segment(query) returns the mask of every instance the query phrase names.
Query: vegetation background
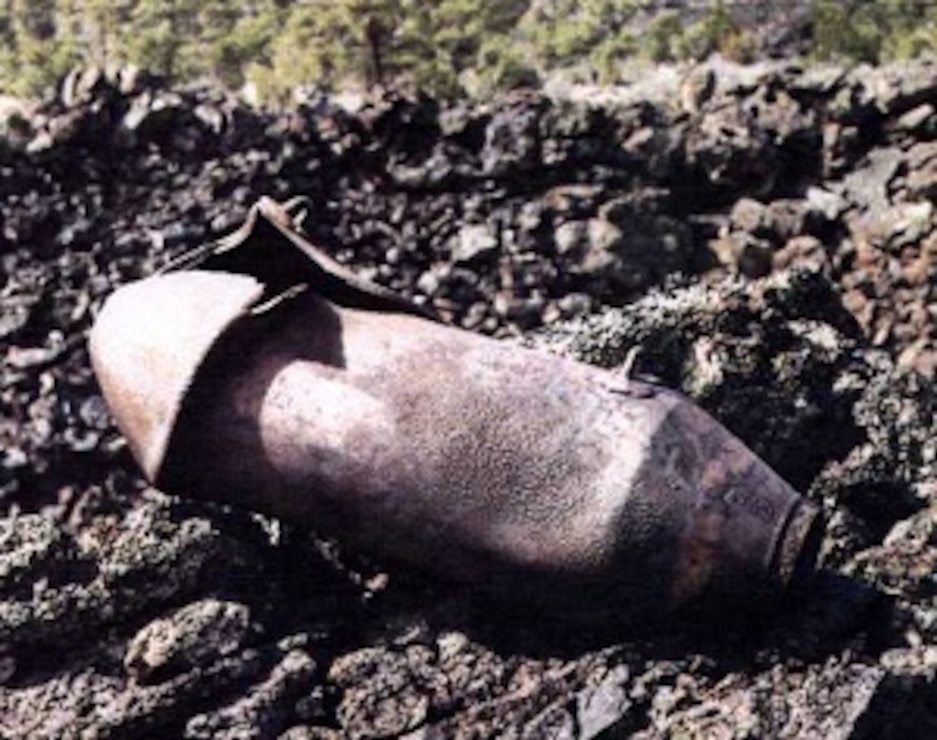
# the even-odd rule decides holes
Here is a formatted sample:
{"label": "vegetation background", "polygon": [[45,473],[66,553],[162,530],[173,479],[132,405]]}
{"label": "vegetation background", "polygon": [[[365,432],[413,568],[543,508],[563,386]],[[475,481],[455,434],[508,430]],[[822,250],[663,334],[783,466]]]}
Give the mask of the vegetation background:
{"label": "vegetation background", "polygon": [[655,62],[701,59],[716,51],[741,62],[765,56],[798,56],[816,59],[842,58],[870,62],[917,55],[937,48],[937,0],[295,0],[0,0],[0,93],[29,98],[44,97],[72,68],[96,65],[107,70],[132,65],[176,82],[205,81],[238,90],[248,83],[269,103],[286,103],[297,86],[309,85],[328,90],[408,83],[440,97],[487,94],[494,90],[536,83],[555,73],[598,82],[615,82],[625,64],[638,58]]}

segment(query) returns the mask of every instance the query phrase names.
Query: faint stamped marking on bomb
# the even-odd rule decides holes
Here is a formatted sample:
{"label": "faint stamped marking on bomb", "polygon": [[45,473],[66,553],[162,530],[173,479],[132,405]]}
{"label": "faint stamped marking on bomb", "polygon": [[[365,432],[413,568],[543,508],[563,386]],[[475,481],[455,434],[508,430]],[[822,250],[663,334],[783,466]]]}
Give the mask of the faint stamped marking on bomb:
{"label": "faint stamped marking on bomb", "polygon": [[772,501],[752,488],[741,488],[737,486],[729,486],[723,496],[723,500],[729,505],[740,508],[753,517],[766,524],[771,524],[776,518],[775,506]]}
{"label": "faint stamped marking on bomb", "polygon": [[757,469],[749,465],[744,465],[738,470],[732,463],[738,459],[738,450],[736,446],[728,443],[725,436],[720,434],[714,429],[708,429],[700,434],[700,444],[701,454],[713,461],[718,478],[722,478],[722,483],[714,487],[710,495],[730,508],[740,509],[748,515],[764,524],[771,525],[777,517],[776,503],[768,496],[760,491],[767,486],[770,490],[770,484]]}
{"label": "faint stamped marking on bomb", "polygon": [[[731,469],[717,468],[716,481],[712,481],[701,490],[689,480],[688,463],[681,459],[682,451],[675,445],[667,445],[662,454],[661,476],[674,494],[679,497],[696,489],[700,493],[702,506],[723,505],[730,509],[739,509],[749,516],[769,526],[776,520],[778,514],[775,501],[758,490],[768,484],[756,470],[748,469],[738,475],[745,485],[739,485],[726,480]],[[706,452],[708,457],[725,460],[733,454],[731,449],[724,449],[721,436],[713,432],[707,432],[701,436],[700,448]]]}

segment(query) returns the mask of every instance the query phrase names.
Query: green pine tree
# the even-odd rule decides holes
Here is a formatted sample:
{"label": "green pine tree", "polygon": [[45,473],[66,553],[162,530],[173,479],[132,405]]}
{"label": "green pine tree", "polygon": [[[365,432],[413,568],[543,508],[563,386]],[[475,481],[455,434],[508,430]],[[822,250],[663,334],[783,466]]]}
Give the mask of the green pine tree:
{"label": "green pine tree", "polygon": [[3,37],[3,51],[0,55],[0,90],[7,93],[27,97],[35,97],[48,94],[67,72],[72,67],[80,61],[80,49],[69,27],[63,21],[67,20],[67,15],[58,14],[58,3],[54,0],[8,0],[0,17],[0,33]]}

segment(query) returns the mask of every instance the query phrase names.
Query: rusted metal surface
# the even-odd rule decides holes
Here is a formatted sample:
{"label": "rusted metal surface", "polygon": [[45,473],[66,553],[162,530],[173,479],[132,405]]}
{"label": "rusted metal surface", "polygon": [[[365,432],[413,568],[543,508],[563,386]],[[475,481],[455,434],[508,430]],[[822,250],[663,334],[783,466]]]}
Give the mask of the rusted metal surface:
{"label": "rusted metal surface", "polygon": [[[144,280],[130,285],[111,296],[96,323],[90,342],[92,363],[105,397],[145,474],[152,480],[161,468],[170,435],[175,426],[178,411],[198,368],[214,343],[238,317],[260,299],[265,288],[247,275],[226,276],[224,290],[216,290],[219,276],[212,273],[190,273],[184,285],[173,281]],[[159,314],[147,317],[153,310]]]}
{"label": "rusted metal surface", "polygon": [[[159,487],[181,495],[215,498],[305,525],[348,544],[508,594],[569,601],[581,596],[668,610],[707,596],[776,589],[813,565],[819,523],[816,510],[714,419],[675,392],[632,379],[625,387],[607,371],[431,322],[378,292],[361,295],[356,282],[334,278],[326,298],[309,272],[276,267],[277,255],[294,255],[296,240],[315,250],[281,222],[275,231],[289,231],[292,238],[275,240],[266,226],[260,252],[257,224],[223,247],[223,272],[216,252],[206,250],[184,268],[119,291],[104,308],[91,343],[94,362],[107,399],[145,472]],[[245,244],[265,258],[255,272],[252,258],[232,259]],[[262,208],[253,217],[272,224]]]}

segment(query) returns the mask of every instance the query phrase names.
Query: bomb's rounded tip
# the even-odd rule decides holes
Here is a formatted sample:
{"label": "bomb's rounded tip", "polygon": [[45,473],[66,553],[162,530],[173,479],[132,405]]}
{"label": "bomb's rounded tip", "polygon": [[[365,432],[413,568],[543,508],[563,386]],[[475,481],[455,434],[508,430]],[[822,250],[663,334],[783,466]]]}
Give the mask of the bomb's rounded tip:
{"label": "bomb's rounded tip", "polygon": [[90,338],[91,360],[105,398],[136,459],[151,482],[157,479],[182,402],[197,370],[219,336],[261,298],[264,287],[252,277],[227,273],[188,271],[151,277],[118,289],[106,302],[95,322]]}

